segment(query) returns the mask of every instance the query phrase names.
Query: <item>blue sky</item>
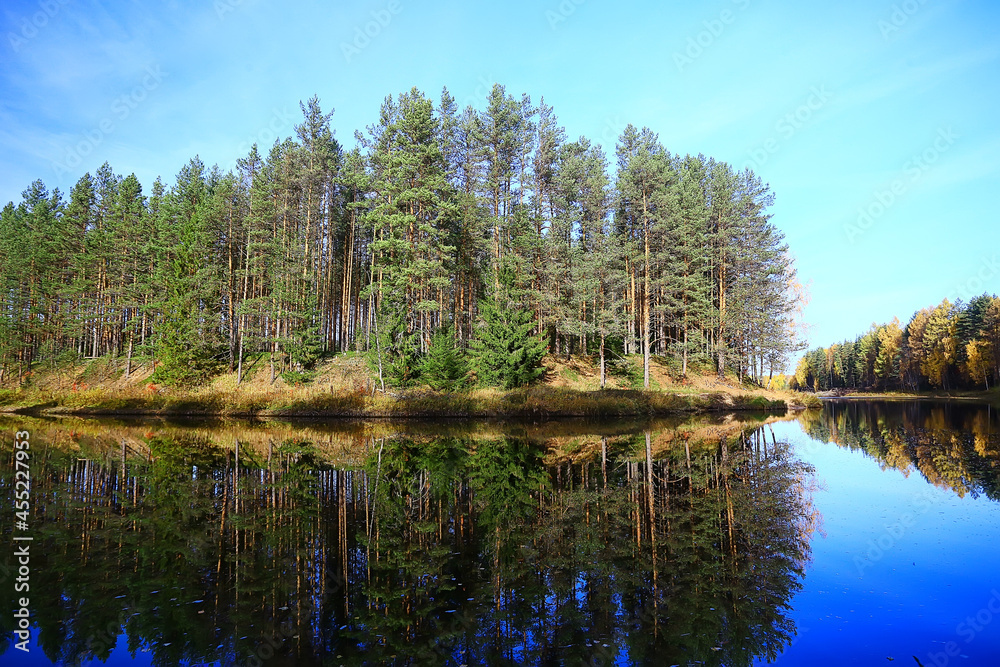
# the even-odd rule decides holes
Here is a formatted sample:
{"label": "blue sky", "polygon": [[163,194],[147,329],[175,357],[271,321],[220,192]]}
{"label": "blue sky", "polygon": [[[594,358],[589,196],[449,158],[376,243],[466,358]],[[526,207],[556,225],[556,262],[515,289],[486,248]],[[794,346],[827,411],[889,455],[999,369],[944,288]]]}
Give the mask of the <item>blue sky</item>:
{"label": "blue sky", "polygon": [[446,85],[461,104],[479,105],[494,81],[552,105],[570,137],[585,135],[611,149],[625,123],[650,126],[673,153],[702,153],[756,170],[777,195],[773,220],[785,233],[812,299],[804,312],[811,345],[829,345],[896,316],[905,322],[917,309],[957,296],[1000,292],[1000,239],[995,200],[1000,184],[1000,5],[985,1],[906,0],[812,3],[751,0],[675,3],[591,0],[431,2],[404,0],[358,2],[245,0],[185,1],[7,0],[0,11],[0,201],[13,200],[36,177],[67,192],[81,175],[108,160],[117,173],[136,173],[147,191],[158,174],[169,184],[182,165],[197,153],[207,163],[230,168],[254,141],[265,145],[294,132],[299,102],[317,93],[343,144],[354,145],[353,133],[376,121],[381,99],[416,86],[435,99]]}

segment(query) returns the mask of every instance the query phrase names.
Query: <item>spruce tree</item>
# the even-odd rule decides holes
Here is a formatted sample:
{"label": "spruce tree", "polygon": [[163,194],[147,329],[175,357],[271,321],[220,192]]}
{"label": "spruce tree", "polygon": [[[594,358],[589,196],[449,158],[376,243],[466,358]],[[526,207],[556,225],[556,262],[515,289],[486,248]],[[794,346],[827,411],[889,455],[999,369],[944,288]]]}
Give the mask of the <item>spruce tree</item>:
{"label": "spruce tree", "polygon": [[162,316],[157,335],[157,357],[161,364],[154,373],[154,381],[178,385],[191,385],[205,380],[218,371],[221,354],[219,272],[212,250],[214,246],[206,203],[209,196],[202,162],[197,157],[181,170],[174,188],[165,199],[159,211],[158,229],[159,235],[157,277],[161,290],[156,305]]}
{"label": "spruce tree", "polygon": [[541,362],[546,350],[545,341],[534,334],[535,324],[532,312],[521,307],[510,297],[513,284],[513,271],[506,267],[498,272],[497,283],[500,287],[494,295],[480,303],[480,316],[482,321],[471,344],[473,364],[480,385],[509,389],[525,386],[539,378],[544,372]]}
{"label": "spruce tree", "polygon": [[456,348],[452,330],[442,328],[433,335],[428,350],[421,363],[420,374],[421,380],[436,391],[453,391],[463,387],[469,371],[467,363],[461,351]]}
{"label": "spruce tree", "polygon": [[375,340],[369,350],[369,362],[372,369],[377,375],[381,384],[399,388],[412,387],[416,382],[420,372],[419,355],[419,334],[408,330],[405,315],[405,310],[398,305],[385,302],[382,309],[375,315]]}

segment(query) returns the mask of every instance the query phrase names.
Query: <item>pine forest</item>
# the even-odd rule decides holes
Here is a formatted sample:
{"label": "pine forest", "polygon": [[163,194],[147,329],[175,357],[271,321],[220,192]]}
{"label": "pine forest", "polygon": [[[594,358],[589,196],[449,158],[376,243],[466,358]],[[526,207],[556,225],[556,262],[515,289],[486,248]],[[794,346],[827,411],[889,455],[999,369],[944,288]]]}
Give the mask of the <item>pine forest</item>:
{"label": "pine forest", "polygon": [[769,219],[774,195],[756,174],[707,157],[672,154],[653,130],[627,126],[611,151],[583,137],[571,141],[550,106],[494,86],[481,109],[459,107],[445,88],[437,103],[416,89],[384,100],[376,120],[346,150],[335,137],[332,114],[314,97],[301,105],[303,116],[294,137],[249,150],[228,173],[195,157],[181,167],[173,182],[140,183],[135,175],[120,175],[107,163],[80,178],[67,195],[36,180],[0,216],[0,382],[25,377],[35,367],[106,356],[120,359],[126,377],[142,365],[155,365],[154,382],[191,387],[227,371],[243,380],[246,360],[261,357],[273,380],[278,375],[306,380],[320,358],[344,353],[363,354],[383,387],[427,386],[448,391],[475,382],[483,386],[518,387],[536,380],[542,355],[588,355],[599,361],[602,374],[629,354],[641,357],[648,389],[650,356],[666,357],[687,375],[689,366],[765,385],[798,347],[797,320],[802,295],[784,236]]}

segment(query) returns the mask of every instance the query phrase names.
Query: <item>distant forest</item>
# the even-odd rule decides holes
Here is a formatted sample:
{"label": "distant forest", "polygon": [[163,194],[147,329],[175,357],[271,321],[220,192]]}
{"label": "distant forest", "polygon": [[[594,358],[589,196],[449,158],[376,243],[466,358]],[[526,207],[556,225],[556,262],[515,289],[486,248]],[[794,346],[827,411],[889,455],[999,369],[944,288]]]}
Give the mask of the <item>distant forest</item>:
{"label": "distant forest", "polygon": [[263,155],[255,144],[230,173],[190,159],[169,187],[159,177],[146,192],[135,175],[117,175],[107,163],[80,178],[67,198],[37,180],[0,215],[0,379],[26,378],[36,364],[58,364],[89,357],[116,356],[128,376],[139,363],[156,363],[155,382],[195,385],[228,370],[243,379],[245,359],[265,357],[275,373],[306,374],[323,355],[364,352],[386,385],[409,386],[434,373],[427,362],[461,367],[467,359],[481,384],[517,386],[535,377],[517,364],[536,364],[542,353],[599,355],[602,367],[626,355],[643,354],[647,388],[650,355],[665,355],[686,375],[690,364],[764,383],[799,346],[795,326],[799,297],[794,268],[781,232],[770,222],[773,194],[757,175],[704,156],[671,154],[653,131],[627,126],[618,139],[612,168],[602,147],[583,137],[570,142],[550,106],[510,95],[497,84],[481,109],[459,109],[446,88],[437,104],[416,89],[384,100],[376,123],[355,134],[357,148],[343,149],[316,97],[301,105],[303,118],[293,137],[277,142]]}
{"label": "distant forest", "polygon": [[800,361],[794,376],[789,382],[791,387],[824,390],[840,388],[895,389],[918,390],[928,389],[989,388],[1000,382],[1000,298],[984,294],[965,303],[944,301],[938,306],[917,311],[904,328],[897,318],[887,325],[875,326],[855,340],[809,351]]}

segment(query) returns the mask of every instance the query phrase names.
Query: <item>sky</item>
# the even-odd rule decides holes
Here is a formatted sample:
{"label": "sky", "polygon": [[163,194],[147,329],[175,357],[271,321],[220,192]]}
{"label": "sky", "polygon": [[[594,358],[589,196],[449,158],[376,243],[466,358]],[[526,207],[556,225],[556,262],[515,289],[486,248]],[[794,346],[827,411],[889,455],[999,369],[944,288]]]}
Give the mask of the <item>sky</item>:
{"label": "sky", "polygon": [[317,94],[343,146],[354,146],[354,132],[376,122],[381,101],[415,86],[436,100],[445,85],[461,105],[481,106],[494,82],[552,105],[569,138],[587,136],[613,154],[616,138],[628,123],[653,129],[670,152],[701,154],[754,170],[774,191],[773,223],[784,233],[810,299],[803,312],[810,346],[831,345],[898,316],[904,324],[919,308],[1000,290],[1000,234],[996,202],[1000,189],[1000,3],[987,0],[852,0],[820,3],[767,0],[719,0],[695,3],[588,0],[474,0],[458,1],[375,0],[348,3],[331,0],[108,0],[5,0],[0,11],[0,203],[20,201],[20,193],[36,178],[66,194],[81,176],[108,161],[119,174],[136,173],[147,192],[157,175],[169,186],[180,168],[194,156],[228,170],[256,142],[263,147],[292,134],[301,117],[299,103]]}

